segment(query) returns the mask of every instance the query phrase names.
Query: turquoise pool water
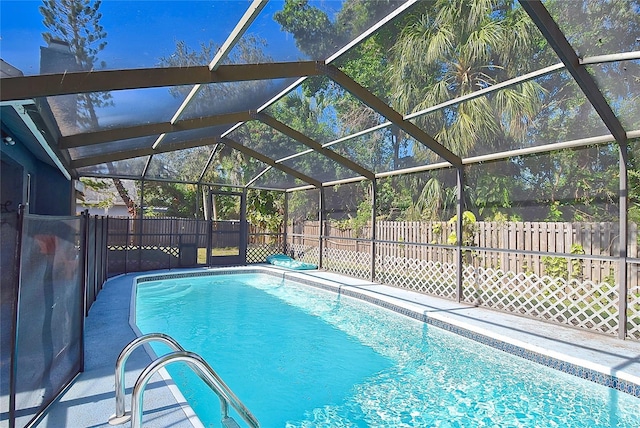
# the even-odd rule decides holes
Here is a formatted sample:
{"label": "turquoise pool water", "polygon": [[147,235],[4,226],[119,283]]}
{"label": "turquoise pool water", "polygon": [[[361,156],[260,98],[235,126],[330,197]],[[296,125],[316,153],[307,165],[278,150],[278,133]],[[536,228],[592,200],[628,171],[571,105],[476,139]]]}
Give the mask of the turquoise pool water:
{"label": "turquoise pool water", "polygon": [[[259,420],[262,427],[554,427],[640,427],[640,399],[519,358],[484,345],[355,299],[263,274],[236,274],[145,282],[137,285],[136,322],[142,333],[163,332],[175,337],[187,350],[195,351],[204,357]],[[181,364],[169,365],[169,372],[205,426],[220,426],[219,406],[216,396],[194,375]],[[157,345],[156,353],[168,352],[162,345]]]}

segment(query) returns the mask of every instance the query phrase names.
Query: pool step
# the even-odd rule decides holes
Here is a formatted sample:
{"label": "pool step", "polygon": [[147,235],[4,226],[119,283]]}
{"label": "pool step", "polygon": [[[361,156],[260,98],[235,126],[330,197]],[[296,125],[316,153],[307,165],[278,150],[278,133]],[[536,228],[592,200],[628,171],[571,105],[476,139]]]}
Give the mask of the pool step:
{"label": "pool step", "polygon": [[223,427],[228,428],[240,428],[240,426],[238,424],[232,417],[227,416],[222,419],[222,423]]}
{"label": "pool step", "polygon": [[189,283],[183,283],[169,282],[167,283],[162,283],[140,287],[138,291],[143,294],[146,298],[150,299],[159,298],[163,299],[168,297],[175,298],[181,297],[189,293],[192,289],[193,285]]}

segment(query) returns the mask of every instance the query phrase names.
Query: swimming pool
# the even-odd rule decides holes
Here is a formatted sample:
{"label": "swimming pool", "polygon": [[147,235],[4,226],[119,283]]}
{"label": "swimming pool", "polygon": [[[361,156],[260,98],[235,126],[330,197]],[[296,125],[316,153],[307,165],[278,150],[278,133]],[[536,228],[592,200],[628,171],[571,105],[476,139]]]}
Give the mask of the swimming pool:
{"label": "swimming pool", "polygon": [[[265,427],[464,426],[561,426],[565,427],[610,426],[628,427],[640,425],[640,400],[627,394],[522,359],[429,325],[343,295],[287,281],[276,275],[243,274],[174,278],[138,283],[136,298],[136,324],[143,333],[158,331],[170,334],[186,348],[202,355],[222,377]],[[217,424],[219,408],[215,398],[198,379],[180,365],[169,366],[169,372],[206,427]],[[156,352],[166,352],[159,346]]]}

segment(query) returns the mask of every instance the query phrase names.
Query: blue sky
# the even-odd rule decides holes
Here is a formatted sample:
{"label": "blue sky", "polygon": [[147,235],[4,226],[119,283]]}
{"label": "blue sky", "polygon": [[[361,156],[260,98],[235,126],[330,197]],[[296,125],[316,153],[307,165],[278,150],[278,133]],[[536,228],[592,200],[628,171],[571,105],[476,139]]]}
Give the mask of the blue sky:
{"label": "blue sky", "polygon": [[[251,0],[167,0],[163,1],[141,0],[132,1],[118,0],[103,0],[100,10],[103,16],[100,22],[107,34],[107,46],[99,55],[99,60],[105,61],[108,69],[122,69],[152,67],[157,66],[161,57],[169,57],[175,50],[176,42],[184,40],[191,50],[199,51],[200,44],[212,40],[219,45],[223,43],[251,4]],[[45,44],[41,34],[47,30],[42,23],[42,17],[39,11],[42,2],[38,0],[0,0],[0,58],[21,70],[26,75],[39,74],[40,50]],[[97,111],[101,126],[110,126],[169,120],[181,102],[183,97],[173,97],[165,87],[133,90],[111,91],[114,105],[101,108]],[[283,8],[284,0],[271,0],[247,32],[267,41],[266,53],[275,61],[293,61],[304,59],[296,47],[292,35],[281,31],[280,26],[273,19],[273,14]],[[322,8],[331,18],[341,7],[342,0],[312,0],[310,4]],[[145,109],[139,109],[144,101]],[[150,98],[157,102],[149,103]]]}
{"label": "blue sky", "polygon": [[[251,3],[251,0],[149,1],[103,0],[100,10],[103,16],[100,22],[107,34],[107,46],[99,55],[99,59],[106,62],[108,69],[144,68],[157,66],[161,57],[168,57],[174,52],[177,41],[185,41],[191,50],[199,51],[200,44],[212,40],[219,45],[224,42]],[[41,34],[47,30],[43,25],[39,7],[43,2],[34,0],[0,0],[0,57],[27,75],[39,74],[40,48],[45,45]],[[97,112],[102,126],[129,123],[169,120],[183,99],[171,96],[166,88],[153,88],[121,91],[112,91],[114,106],[102,108]],[[273,13],[283,7],[283,0],[271,0],[249,31],[267,40],[269,53],[277,61],[292,61],[300,58],[292,36],[280,31],[279,25],[272,20]],[[140,110],[140,102],[150,99],[158,101],[148,104],[144,110]]]}
{"label": "blue sky", "polygon": [[[176,42],[183,39],[191,49],[198,49],[200,44],[213,40],[219,44],[223,42],[250,4],[249,0],[224,1],[220,0],[182,1],[140,1],[104,0],[100,9],[103,15],[101,23],[107,33],[107,47],[100,54],[100,59],[106,61],[108,69],[151,67],[157,65],[159,57],[168,56],[174,51]],[[38,9],[42,2],[31,0],[1,0],[0,5],[0,57],[29,75],[38,73],[40,47],[44,45],[41,33],[46,31]],[[282,8],[282,1],[271,1],[260,16],[260,36],[267,40],[277,60],[296,60],[298,55],[293,38],[280,32],[279,26],[271,19],[273,12]]]}

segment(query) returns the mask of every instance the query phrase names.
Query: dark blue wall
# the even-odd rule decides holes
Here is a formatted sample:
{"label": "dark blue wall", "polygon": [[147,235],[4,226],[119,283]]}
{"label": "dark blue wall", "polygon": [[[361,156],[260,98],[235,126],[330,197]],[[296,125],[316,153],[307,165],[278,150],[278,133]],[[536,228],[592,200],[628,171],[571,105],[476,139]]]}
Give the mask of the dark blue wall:
{"label": "dark blue wall", "polygon": [[[21,167],[14,167],[9,174],[18,176],[9,178],[12,183],[22,183],[25,187],[27,182],[27,174],[31,174],[31,187],[29,212],[33,214],[50,215],[75,215],[72,211],[72,203],[74,195],[73,184],[56,168],[39,160],[29,151],[22,146],[18,140],[14,146],[7,146],[2,144],[0,156],[7,162]],[[26,192],[16,190],[11,192],[12,206],[14,208],[26,202]]]}

